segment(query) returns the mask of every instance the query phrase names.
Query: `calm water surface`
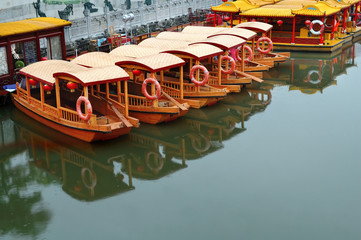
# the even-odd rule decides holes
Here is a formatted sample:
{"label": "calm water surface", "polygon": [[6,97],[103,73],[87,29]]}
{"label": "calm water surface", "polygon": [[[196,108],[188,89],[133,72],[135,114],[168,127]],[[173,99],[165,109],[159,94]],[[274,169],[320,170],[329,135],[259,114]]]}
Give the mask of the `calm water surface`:
{"label": "calm water surface", "polygon": [[203,110],[193,110],[184,118],[165,125],[151,126],[144,124],[127,136],[114,141],[92,144],[76,141],[44,127],[31,120],[11,106],[0,108],[0,239],[233,239],[318,239],[361,239],[361,45],[358,43],[334,57],[308,54],[293,54],[291,59],[264,75],[265,82],[239,94],[233,94],[219,104]]}

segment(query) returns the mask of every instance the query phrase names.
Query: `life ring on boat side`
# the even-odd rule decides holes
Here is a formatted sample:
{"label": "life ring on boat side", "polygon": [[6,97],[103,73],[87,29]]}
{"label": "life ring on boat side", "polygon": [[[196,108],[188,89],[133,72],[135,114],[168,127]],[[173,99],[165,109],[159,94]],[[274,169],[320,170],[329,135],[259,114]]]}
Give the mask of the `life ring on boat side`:
{"label": "life ring on boat side", "polygon": [[[80,96],[77,101],[76,104],[76,109],[78,114],[81,119],[85,121],[89,121],[90,118],[92,114],[92,106],[90,102],[87,97],[81,96]],[[85,115],[82,113],[81,108],[81,104],[83,101],[84,103],[87,108],[87,114]]]}
{"label": "life ring on boat side", "polygon": [[[263,54],[269,53],[272,49],[273,47],[273,43],[271,39],[267,37],[261,37],[257,40],[256,45],[256,47],[257,51]],[[267,49],[261,49],[260,44],[260,42],[264,42],[264,41],[268,42],[268,46]]]}
{"label": "life ring on boat side", "polygon": [[328,25],[327,23],[328,19],[327,17],[324,21],[324,25],[326,29],[331,29],[335,26],[337,22],[335,18],[334,23],[333,25]]}
{"label": "life ring on boat side", "polygon": [[[85,167],[81,169],[81,177],[82,181],[86,188],[91,189],[92,189],[96,186],[97,182],[97,177],[93,170]],[[90,184],[87,182],[86,177],[86,172],[89,172],[89,176],[91,181]]]}
{"label": "life ring on boat side", "polygon": [[221,61],[226,60],[230,61],[231,63],[231,68],[227,70],[225,70],[222,68],[221,67],[221,72],[224,74],[232,74],[235,68],[235,63],[234,59],[229,56],[224,56],[224,55],[221,57]]}
{"label": "life ring on boat side", "polygon": [[[195,65],[191,68],[190,72],[190,76],[192,83],[193,83],[198,86],[205,86],[203,85],[207,84],[209,77],[209,72],[206,67],[205,67],[201,65]],[[197,81],[194,76],[194,72],[199,69],[203,71],[204,73],[204,79],[201,81]]]}
{"label": "life ring on boat side", "polygon": [[[314,35],[319,35],[324,32],[324,25],[322,21],[318,20],[313,20],[309,26],[309,28],[310,32]],[[320,25],[320,29],[319,31],[315,31],[313,28],[314,24],[318,24]]]}
{"label": "life ring on boat side", "polygon": [[[309,82],[313,84],[317,84],[320,83],[321,79],[321,76],[319,72],[315,70],[310,70],[312,71],[308,72],[307,77],[307,82]],[[318,79],[315,80],[311,79],[311,76],[315,74],[315,72],[318,76]]]}
{"label": "life ring on boat side", "polygon": [[[145,97],[150,100],[152,100],[159,99],[161,95],[161,87],[158,81],[152,78],[148,78],[144,80],[142,86],[142,92]],[[151,83],[155,84],[156,92],[153,96],[148,93],[146,87],[148,83]]]}
{"label": "life ring on boat side", "polygon": [[[252,47],[250,47],[247,45],[245,45],[244,49],[248,51],[248,53],[249,53],[247,58],[245,58],[245,62],[249,62],[249,61],[253,60],[253,52],[251,48]],[[242,61],[242,59],[239,55],[240,48],[237,48],[236,52],[235,55],[236,53],[236,58],[238,61]]]}

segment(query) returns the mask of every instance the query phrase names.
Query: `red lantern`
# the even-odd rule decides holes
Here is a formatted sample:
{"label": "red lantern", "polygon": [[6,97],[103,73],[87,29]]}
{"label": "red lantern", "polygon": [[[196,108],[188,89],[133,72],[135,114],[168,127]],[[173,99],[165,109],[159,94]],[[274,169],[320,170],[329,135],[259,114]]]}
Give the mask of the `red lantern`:
{"label": "red lantern", "polygon": [[282,26],[283,25],[283,21],[282,20],[278,20],[277,22],[278,26]]}
{"label": "red lantern", "polygon": [[29,83],[33,89],[34,88],[35,88],[38,83],[39,82],[33,79],[29,79]]}
{"label": "red lantern", "polygon": [[47,57],[43,57],[42,56],[41,61],[46,61],[47,59]]}
{"label": "red lantern", "polygon": [[256,22],[256,19],[253,18],[251,21],[252,22]]}
{"label": "red lantern", "polygon": [[227,2],[227,0],[222,0],[223,2]]}
{"label": "red lantern", "polygon": [[45,84],[43,87],[43,90],[46,91],[47,94],[50,94],[53,89],[53,87],[49,85]]}
{"label": "red lantern", "polygon": [[310,20],[306,20],[305,23],[308,28],[311,23],[311,21]]}
{"label": "red lantern", "polygon": [[68,82],[67,84],[67,88],[71,91],[69,92],[74,92],[77,87],[78,87],[76,83],[72,82]]}
{"label": "red lantern", "polygon": [[226,21],[230,21],[230,17],[229,16],[225,16],[224,19]]}
{"label": "red lantern", "polygon": [[141,74],[141,71],[137,69],[136,69],[132,71],[133,73],[133,75],[138,76]]}

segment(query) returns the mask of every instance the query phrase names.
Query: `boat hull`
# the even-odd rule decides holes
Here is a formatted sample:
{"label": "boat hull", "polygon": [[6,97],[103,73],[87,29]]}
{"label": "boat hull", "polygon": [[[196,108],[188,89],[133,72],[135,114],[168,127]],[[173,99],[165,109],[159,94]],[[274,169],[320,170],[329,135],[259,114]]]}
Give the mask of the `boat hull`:
{"label": "boat hull", "polygon": [[21,111],[30,117],[42,124],[57,131],[70,136],[86,142],[91,142],[95,141],[112,139],[129,133],[131,129],[130,127],[126,127],[115,129],[109,132],[94,131],[92,130],[78,128],[65,125],[51,120],[37,113],[18,101],[15,97],[12,97],[13,102],[16,107]]}

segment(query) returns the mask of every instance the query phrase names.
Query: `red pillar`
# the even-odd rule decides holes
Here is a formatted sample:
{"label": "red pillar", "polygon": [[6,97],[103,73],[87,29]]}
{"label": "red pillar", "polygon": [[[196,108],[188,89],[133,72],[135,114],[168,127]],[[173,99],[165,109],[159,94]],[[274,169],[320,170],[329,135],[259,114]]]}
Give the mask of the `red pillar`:
{"label": "red pillar", "polygon": [[214,27],[216,27],[216,19],[217,15],[216,17],[216,12],[214,12]]}
{"label": "red pillar", "polygon": [[[324,35],[324,31],[321,31],[320,40],[320,45],[323,45],[324,40],[324,36],[322,35]],[[322,21],[323,24],[324,20],[324,18],[323,16],[321,21]]]}
{"label": "red pillar", "polygon": [[233,13],[231,13],[231,28],[233,28]]}
{"label": "red pillar", "polygon": [[355,12],[354,20],[355,22],[355,28],[357,25],[358,13],[357,15],[358,11],[359,3],[360,2],[356,3]]}
{"label": "red pillar", "polygon": [[345,33],[346,27],[346,14],[347,16],[346,12],[347,14],[347,9],[344,9],[343,17],[342,30],[342,31],[340,32]]}
{"label": "red pillar", "polygon": [[332,29],[331,36],[331,40],[335,39],[334,38],[334,32],[336,17],[336,13],[333,18]]}
{"label": "red pillar", "polygon": [[293,19],[293,25],[292,36],[292,40],[291,44],[294,44],[295,42],[295,16]]}

